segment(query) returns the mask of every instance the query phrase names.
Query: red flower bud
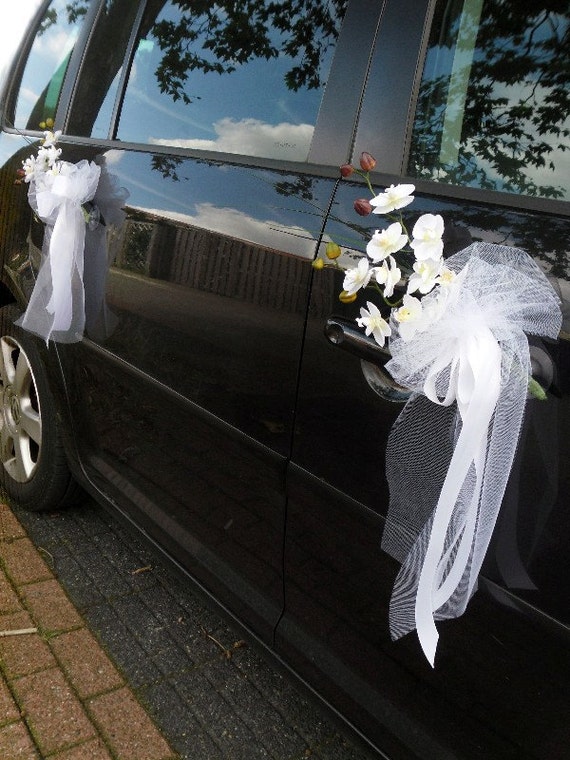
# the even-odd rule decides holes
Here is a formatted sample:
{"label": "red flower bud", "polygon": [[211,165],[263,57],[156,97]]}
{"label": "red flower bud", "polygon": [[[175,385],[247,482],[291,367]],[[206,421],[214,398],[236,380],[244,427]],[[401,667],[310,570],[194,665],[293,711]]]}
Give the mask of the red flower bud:
{"label": "red flower bud", "polygon": [[342,177],[345,178],[349,177],[354,171],[354,167],[350,164],[343,164],[340,168],[340,172]]}
{"label": "red flower bud", "polygon": [[364,198],[360,198],[354,201],[354,211],[361,216],[365,216],[369,215],[372,211],[372,206],[368,200]]}
{"label": "red flower bud", "polygon": [[370,153],[366,152],[362,152],[360,159],[360,166],[363,171],[367,172],[371,171],[375,168],[376,164],[376,160]]}

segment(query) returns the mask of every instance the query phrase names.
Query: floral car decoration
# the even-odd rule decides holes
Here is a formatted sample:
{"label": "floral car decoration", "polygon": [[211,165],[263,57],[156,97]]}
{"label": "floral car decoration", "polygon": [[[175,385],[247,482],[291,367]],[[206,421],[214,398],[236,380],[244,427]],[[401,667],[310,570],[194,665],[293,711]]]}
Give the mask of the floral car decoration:
{"label": "floral car decoration", "polygon": [[510,247],[476,242],[446,260],[443,243],[444,221],[440,215],[424,214],[414,222],[410,236],[401,212],[413,202],[414,184],[393,185],[376,194],[369,180],[376,161],[369,153],[362,153],[359,169],[347,164],[341,167],[342,176],[361,175],[371,192],[371,199],[359,198],[353,206],[359,215],[375,214],[387,217],[389,225],[375,231],[356,263],[334,242],[327,243],[325,256],[315,259],[314,267],[332,266],[345,272],[340,301],[353,302],[362,289],[372,294],[355,321],[380,347],[388,343],[391,357],[385,367],[399,384],[413,392],[391,430],[386,453],[390,501],[381,547],[401,563],[390,602],[390,632],[395,640],[416,628],[424,654],[433,667],[439,635],[434,621],[461,616],[476,589],[478,576],[497,518],[516,451],[529,392],[540,399],[547,395],[532,377],[527,334],[557,339],[562,320],[559,300],[543,271],[526,252]]}
{"label": "floral car decoration", "polygon": [[18,181],[28,184],[28,200],[35,214],[45,225],[42,261],[26,312],[17,323],[44,339],[67,343],[80,341],[86,329],[93,336],[109,335],[115,320],[105,304],[105,282],[109,264],[108,249],[109,236],[122,225],[125,217],[122,207],[129,193],[118,187],[114,176],[107,172],[104,159],[98,162],[84,160],[74,163],[60,159],[62,151],[57,144],[61,132],[51,130],[52,124],[47,122],[43,140],[36,155],[31,155],[23,162]]}

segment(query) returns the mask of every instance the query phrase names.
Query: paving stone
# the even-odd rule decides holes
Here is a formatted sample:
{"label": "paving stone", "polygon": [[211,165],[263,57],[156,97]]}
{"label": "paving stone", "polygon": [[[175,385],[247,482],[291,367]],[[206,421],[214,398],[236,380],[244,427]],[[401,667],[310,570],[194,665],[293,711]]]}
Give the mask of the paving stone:
{"label": "paving stone", "polygon": [[0,504],[0,540],[4,540],[4,541],[18,537],[25,537],[26,533],[23,527],[16,517],[11,509],[6,504]]}
{"label": "paving stone", "polygon": [[[37,632],[28,634],[7,636],[0,638],[0,657],[4,674],[9,678],[14,678],[54,667],[56,662],[47,644]],[[19,630],[14,625],[2,630]]]}
{"label": "paving stone", "polygon": [[99,738],[82,744],[51,756],[49,760],[114,760],[105,745]]}
{"label": "paving stone", "polygon": [[156,728],[148,716],[126,687],[87,701],[88,707],[102,733],[118,760],[169,760],[175,756],[166,741]]}
{"label": "paving stone", "polygon": [[75,558],[100,593],[105,597],[119,597],[131,592],[131,588],[124,574],[118,572],[116,568],[103,556],[95,550],[92,544],[88,552],[83,551],[74,553]]}
{"label": "paving stone", "polygon": [[139,643],[133,634],[121,620],[112,606],[108,604],[103,604],[86,610],[85,616],[91,628],[99,638],[104,640],[107,651],[124,674],[130,684],[134,689],[162,678],[162,673]]}
{"label": "paving stone", "polygon": [[62,634],[50,640],[51,649],[63,667],[71,684],[81,699],[87,698],[124,685],[123,678],[103,651],[95,638],[85,627],[71,632]]}
{"label": "paving stone", "polygon": [[96,588],[87,574],[72,555],[67,554],[56,559],[55,566],[55,572],[58,578],[65,578],[65,586],[67,592],[72,599],[75,606],[81,611],[88,607],[102,602],[104,598],[100,591]]}
{"label": "paving stone", "polygon": [[0,757],[4,760],[42,760],[36,751],[33,741],[25,725],[22,721],[3,726],[0,730]]}
{"label": "paving stone", "polygon": [[96,733],[79,700],[70,688],[59,669],[55,668],[12,681],[15,695],[31,732],[43,756],[96,737]]}
{"label": "paving stone", "polygon": [[22,606],[19,599],[12,586],[3,572],[0,572],[0,615],[13,612],[16,612],[22,609]]}
{"label": "paving stone", "polygon": [[6,571],[12,583],[18,586],[36,581],[52,578],[52,573],[32,543],[28,538],[19,538],[11,542],[2,544],[2,556],[6,569]]}
{"label": "paving stone", "polygon": [[57,580],[52,579],[31,584],[21,589],[22,596],[26,605],[31,612],[38,625],[47,631],[58,631],[69,630],[83,625],[82,618],[70,601]]}
{"label": "paving stone", "polygon": [[205,730],[197,730],[183,733],[174,737],[173,742],[173,747],[178,753],[182,760],[228,760],[228,756],[224,754],[222,750]]}
{"label": "paving stone", "polygon": [[0,680],[0,726],[20,720],[20,712],[13,698],[7,685],[4,680]]}
{"label": "paving stone", "polygon": [[243,673],[236,669],[231,662],[226,660],[205,670],[206,677],[240,717],[257,738],[259,742],[277,757],[293,757],[301,754],[307,747],[307,743],[284,718],[282,714],[268,702],[266,698]]}

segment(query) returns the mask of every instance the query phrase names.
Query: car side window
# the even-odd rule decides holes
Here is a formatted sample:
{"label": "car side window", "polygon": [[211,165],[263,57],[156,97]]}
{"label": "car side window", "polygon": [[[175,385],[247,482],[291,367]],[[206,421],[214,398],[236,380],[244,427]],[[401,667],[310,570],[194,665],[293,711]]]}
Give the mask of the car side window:
{"label": "car side window", "polygon": [[77,7],[65,0],[54,0],[46,10],[35,37],[23,74],[17,96],[14,117],[14,126],[19,129],[39,130],[48,119],[54,119],[68,63],[86,10],[83,6]]}
{"label": "car side window", "polygon": [[214,4],[172,0],[164,3],[148,2],[135,47],[116,135],[119,140],[301,161],[307,160],[315,123],[347,0],[314,0],[310,3],[274,3],[269,0],[241,3],[228,0]]}
{"label": "car side window", "polygon": [[554,4],[539,0],[535,3],[525,4],[500,0],[437,0],[418,97],[409,156],[408,172],[410,176],[461,185],[538,197],[565,198],[570,197],[570,12],[566,4]]}

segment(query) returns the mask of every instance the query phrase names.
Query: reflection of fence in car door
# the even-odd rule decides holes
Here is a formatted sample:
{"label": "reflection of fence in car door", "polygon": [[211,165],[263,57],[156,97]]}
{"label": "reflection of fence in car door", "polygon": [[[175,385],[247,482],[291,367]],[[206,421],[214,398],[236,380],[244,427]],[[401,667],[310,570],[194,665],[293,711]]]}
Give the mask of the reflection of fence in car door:
{"label": "reflection of fence in car door", "polygon": [[[194,289],[240,300],[280,311],[304,314],[309,296],[306,289],[308,260],[198,227],[161,221],[146,222],[129,219],[125,225],[115,264],[119,268],[137,272],[149,278],[164,280]],[[313,301],[323,315],[330,313],[334,299],[333,279],[320,272],[314,283],[319,292],[313,294]]]}

